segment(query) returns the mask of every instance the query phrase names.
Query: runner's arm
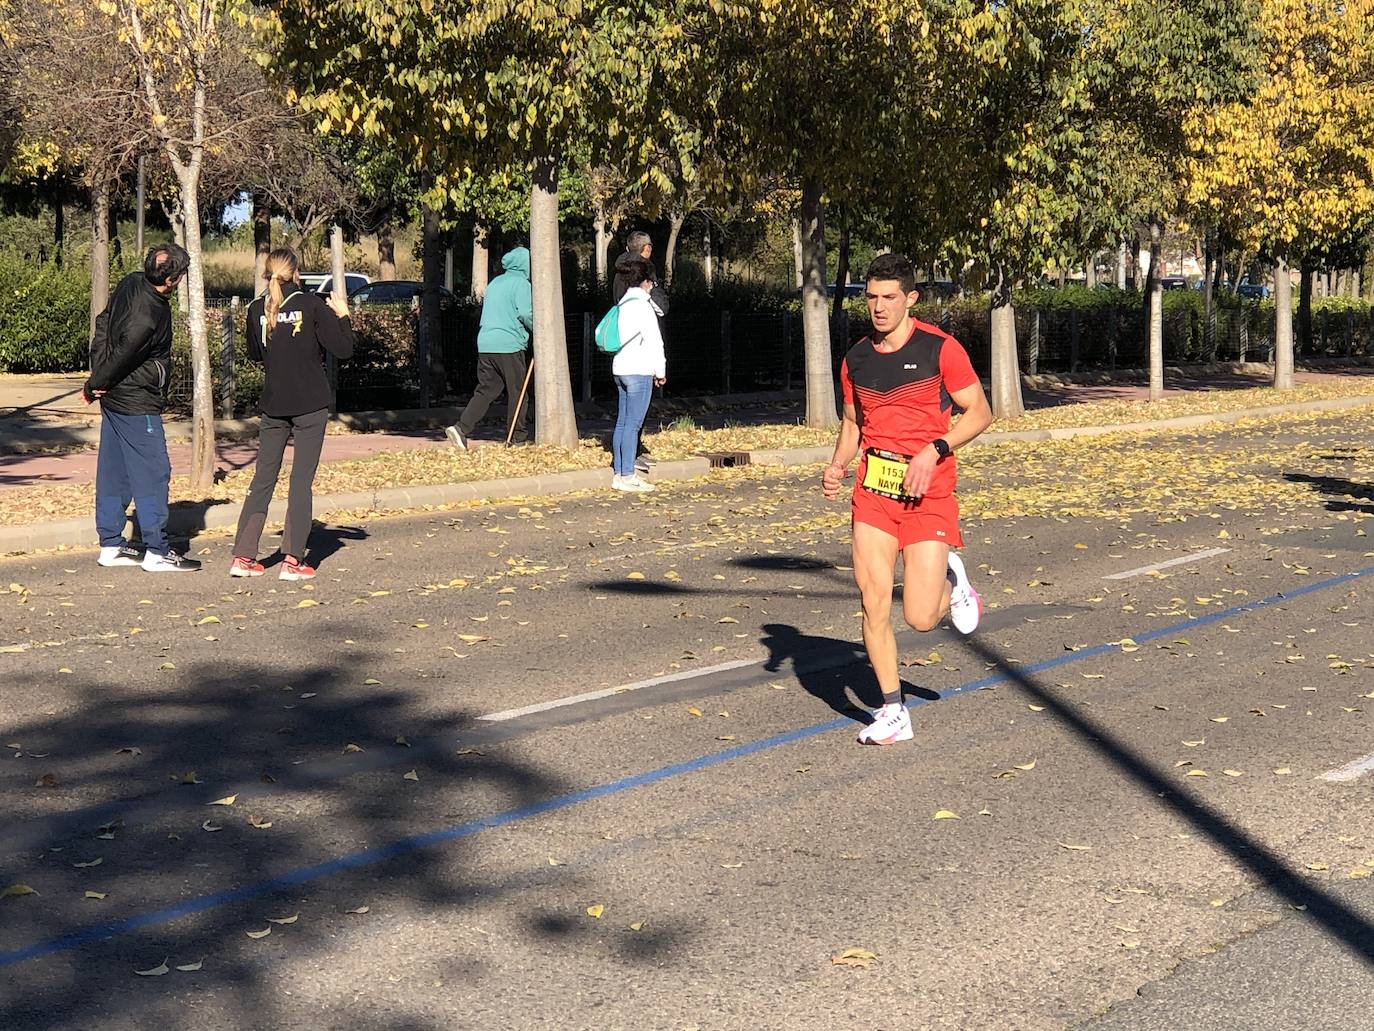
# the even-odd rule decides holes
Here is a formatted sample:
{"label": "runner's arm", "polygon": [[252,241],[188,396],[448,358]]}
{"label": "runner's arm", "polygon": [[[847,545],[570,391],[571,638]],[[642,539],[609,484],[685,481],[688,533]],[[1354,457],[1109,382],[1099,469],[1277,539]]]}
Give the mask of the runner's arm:
{"label": "runner's arm", "polygon": [[[953,450],[973,440],[991,425],[993,417],[981,384],[976,378],[969,386],[950,392],[950,396],[963,413],[943,438]],[[928,489],[940,456],[932,444],[928,444],[913,457],[904,480],[904,491],[914,497],[923,497]]]}
{"label": "runner's arm", "polygon": [[822,488],[824,496],[828,499],[832,499],[836,496],[849,464],[857,456],[860,434],[855,405],[846,402],[843,407],[843,417],[836,445],[830,462],[823,474]]}

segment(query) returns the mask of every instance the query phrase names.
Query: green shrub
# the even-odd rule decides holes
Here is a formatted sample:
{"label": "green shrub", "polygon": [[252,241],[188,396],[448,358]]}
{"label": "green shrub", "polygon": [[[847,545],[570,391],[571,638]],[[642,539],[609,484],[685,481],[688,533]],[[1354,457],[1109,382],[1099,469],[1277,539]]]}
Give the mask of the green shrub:
{"label": "green shrub", "polygon": [[85,270],[49,263],[38,265],[10,255],[0,255],[0,370],[11,372],[52,372],[84,369],[88,362],[90,283]]}

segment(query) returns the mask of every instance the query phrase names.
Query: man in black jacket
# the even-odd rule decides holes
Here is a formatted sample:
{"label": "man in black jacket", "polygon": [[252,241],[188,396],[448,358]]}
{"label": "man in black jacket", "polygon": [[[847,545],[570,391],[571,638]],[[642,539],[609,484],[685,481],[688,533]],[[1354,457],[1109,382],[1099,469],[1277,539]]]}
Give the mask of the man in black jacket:
{"label": "man in black jacket", "polygon": [[[627,263],[639,257],[649,261],[652,251],[652,244],[648,232],[636,231],[627,236],[626,251],[616,259],[613,281],[613,300],[617,305],[629,287],[641,285],[630,282]],[[650,294],[650,299],[660,317],[667,315],[669,303],[666,293],[655,278]]]}
{"label": "man in black jacket", "polygon": [[[82,389],[87,404],[100,399],[102,418],[96,480],[95,514],[101,549],[98,561],[101,566],[140,566],[149,572],[178,572],[199,570],[200,563],[169,549],[165,535],[171,470],[162,422],[170,378],[173,328],[169,297],[189,268],[187,251],[175,244],[162,244],[148,250],[142,274],[129,274],[117,285],[104,312],[97,318],[90,351],[91,374]],[[142,555],[124,537],[129,501],[135,505],[145,551]]]}

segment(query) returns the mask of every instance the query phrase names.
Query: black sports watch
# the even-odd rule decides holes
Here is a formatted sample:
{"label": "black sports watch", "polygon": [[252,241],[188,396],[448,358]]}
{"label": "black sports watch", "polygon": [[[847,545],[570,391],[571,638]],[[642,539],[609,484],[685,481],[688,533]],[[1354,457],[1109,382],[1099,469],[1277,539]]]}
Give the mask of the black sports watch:
{"label": "black sports watch", "polygon": [[937,438],[931,442],[941,460],[948,458],[953,451],[947,441],[943,438]]}

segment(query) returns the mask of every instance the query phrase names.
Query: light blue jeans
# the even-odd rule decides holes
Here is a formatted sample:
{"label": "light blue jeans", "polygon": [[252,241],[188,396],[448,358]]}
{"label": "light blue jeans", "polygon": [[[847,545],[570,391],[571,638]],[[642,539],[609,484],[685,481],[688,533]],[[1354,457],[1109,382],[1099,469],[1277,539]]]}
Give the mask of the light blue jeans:
{"label": "light blue jeans", "polygon": [[618,414],[613,437],[613,470],[616,476],[629,477],[635,475],[635,463],[640,431],[648,410],[653,388],[653,377],[649,375],[615,376],[618,393]]}

